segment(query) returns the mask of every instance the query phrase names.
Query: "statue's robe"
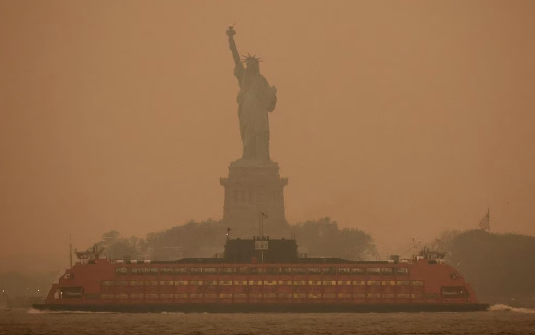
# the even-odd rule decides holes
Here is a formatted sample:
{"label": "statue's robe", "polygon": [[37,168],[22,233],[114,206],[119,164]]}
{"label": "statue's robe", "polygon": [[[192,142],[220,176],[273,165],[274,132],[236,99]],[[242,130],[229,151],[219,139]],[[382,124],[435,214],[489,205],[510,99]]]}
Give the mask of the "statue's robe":
{"label": "statue's robe", "polygon": [[259,73],[253,73],[239,66],[235,67],[235,75],[239,82],[240,91],[237,97],[238,106],[238,115],[240,123],[240,131],[243,144],[243,158],[259,160],[265,162],[270,162],[269,149],[269,127],[268,112],[272,112],[275,108],[277,100],[275,91],[268,83],[264,76]]}

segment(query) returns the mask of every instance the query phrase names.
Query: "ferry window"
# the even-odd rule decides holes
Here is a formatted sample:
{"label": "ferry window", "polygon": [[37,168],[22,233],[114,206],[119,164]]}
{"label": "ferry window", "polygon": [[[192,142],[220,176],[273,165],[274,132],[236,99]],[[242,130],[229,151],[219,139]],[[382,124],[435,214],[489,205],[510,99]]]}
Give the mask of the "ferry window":
{"label": "ferry window", "polygon": [[234,298],[240,298],[242,299],[247,298],[247,294],[243,293],[235,293],[234,296]]}
{"label": "ferry window", "polygon": [[293,298],[306,298],[306,294],[304,293],[294,293],[293,296]]}
{"label": "ferry window", "polygon": [[189,270],[191,274],[201,274],[203,269],[201,268],[190,268],[190,270]]}
{"label": "ferry window", "polygon": [[262,294],[260,293],[250,293],[249,296],[249,298],[260,299],[262,298]]}
{"label": "ferry window", "polygon": [[173,274],[174,270],[173,268],[161,268],[160,271],[162,275],[169,275]]}
{"label": "ferry window", "polygon": [[292,281],[284,280],[280,280],[279,282],[278,280],[278,285],[292,285]]}
{"label": "ferry window", "polygon": [[197,293],[193,293],[189,295],[190,297],[191,298],[196,299],[200,299],[204,296],[201,294]]}
{"label": "ferry window", "polygon": [[291,298],[292,296],[292,294],[290,293],[278,293],[277,296],[278,294],[278,298]]}
{"label": "ferry window", "polygon": [[121,268],[116,268],[115,270],[116,274],[123,275],[127,275],[129,271],[128,272],[128,268],[124,267],[119,267]]}
{"label": "ferry window", "polygon": [[160,298],[172,299],[174,296],[174,294],[170,293],[163,293],[165,294],[160,294]]}
{"label": "ferry window", "polygon": [[367,296],[367,298],[378,299],[380,299],[381,295],[382,294],[374,293],[368,293]]}
{"label": "ferry window", "polygon": [[236,268],[236,272],[239,274],[247,274],[249,272],[247,267],[238,267],[240,268]]}
{"label": "ferry window", "polygon": [[174,281],[160,281],[159,285],[164,286],[170,286],[174,285]]}
{"label": "ferry window", "polygon": [[415,286],[423,286],[424,284],[424,282],[422,281],[412,281],[412,285]]}
{"label": "ferry window", "polygon": [[265,273],[268,275],[274,275],[278,274],[278,270],[280,269],[273,267],[268,267],[266,268],[265,269]]}
{"label": "ferry window", "polygon": [[321,293],[309,293],[308,296],[309,299],[320,299],[321,297]]}
{"label": "ferry window", "polygon": [[305,281],[293,281],[293,285],[305,285],[308,283]]}
{"label": "ferry window", "polygon": [[356,275],[364,275],[366,273],[366,269],[364,268],[351,268],[351,274]]}
{"label": "ferry window", "polygon": [[352,285],[355,286],[361,286],[366,285],[366,282],[364,281],[352,281]]}
{"label": "ferry window", "polygon": [[408,275],[409,273],[409,269],[407,268],[396,268],[395,273],[396,271],[396,275]]}
{"label": "ferry window", "polygon": [[322,268],[322,273],[325,274],[335,274],[336,272],[336,268],[332,268],[328,267],[330,268]]}
{"label": "ferry window", "polygon": [[155,285],[157,286],[159,284],[158,281],[145,281],[145,285],[148,286],[155,286]]}
{"label": "ferry window", "polygon": [[332,293],[324,293],[323,296],[324,299],[332,299],[337,297],[337,295]]}
{"label": "ferry window", "polygon": [[349,268],[338,268],[338,273],[341,274],[349,274],[351,273],[351,269]]}
{"label": "ferry window", "polygon": [[128,294],[115,294],[115,298],[118,299],[128,299]]}
{"label": "ferry window", "polygon": [[438,293],[426,293],[425,296],[426,299],[439,299],[440,297]]}
{"label": "ferry window", "polygon": [[369,280],[371,281],[367,281],[367,285],[372,286],[374,286],[381,285],[381,281],[375,281]]}
{"label": "ferry window", "polygon": [[357,294],[353,294],[353,298],[359,299],[363,299],[367,297],[366,296],[364,293],[355,293]]}
{"label": "ferry window", "polygon": [[323,285],[330,286],[336,285],[336,281],[323,281]]}
{"label": "ferry window", "polygon": [[322,282],[320,281],[315,280],[313,281],[308,281],[308,285],[321,285]]}
{"label": "ferry window", "polygon": [[137,286],[144,285],[144,282],[142,281],[130,281],[130,285],[132,286],[136,285]]}
{"label": "ferry window", "polygon": [[188,281],[174,281],[174,285],[177,286],[183,286],[188,285]]}
{"label": "ferry window", "polygon": [[143,299],[143,294],[135,293],[137,294],[130,294],[130,298],[133,299]]}
{"label": "ferry window", "polygon": [[158,270],[160,269],[153,267],[149,268],[145,268],[145,274],[150,275],[157,275],[159,271]]}
{"label": "ferry window", "polygon": [[219,296],[219,298],[232,298],[233,296],[232,294],[226,293],[220,293]]}
{"label": "ferry window", "polygon": [[203,296],[208,299],[213,299],[217,298],[217,294],[213,293],[208,293]]}
{"label": "ferry window", "polygon": [[250,269],[250,273],[253,274],[261,274],[265,273],[265,269],[263,268],[257,267],[253,267],[251,268]]}
{"label": "ferry window", "polygon": [[398,293],[397,296],[398,299],[408,299],[410,298],[410,294],[400,293]]}
{"label": "ferry window", "polygon": [[292,268],[292,273],[295,274],[306,274],[307,272],[307,268]]}
{"label": "ferry window", "polygon": [[203,281],[189,281],[189,285],[203,285]]}
{"label": "ferry window", "polygon": [[219,281],[218,285],[219,283],[219,285],[228,286],[232,285],[234,283],[231,281]]}
{"label": "ferry window", "polygon": [[114,285],[121,286],[126,286],[128,285],[128,281],[115,281]]}
{"label": "ferry window", "polygon": [[464,287],[460,286],[443,286],[441,289],[442,296],[445,298],[461,298],[466,297],[468,296],[468,292]]}
{"label": "ferry window", "polygon": [[393,268],[381,268],[381,274],[384,275],[393,275]]}
{"label": "ferry window", "polygon": [[338,293],[338,298],[343,298],[348,299],[346,298],[351,298],[351,293]]}
{"label": "ferry window", "polygon": [[277,281],[275,280],[264,280],[263,283],[265,285],[269,285],[274,286],[272,285],[277,285]]}
{"label": "ferry window", "polygon": [[247,281],[243,280],[241,281],[234,281],[234,285],[247,285]]}
{"label": "ferry window", "polygon": [[322,272],[322,268],[308,268],[308,273],[311,274],[321,274]]}
{"label": "ferry window", "polygon": [[231,274],[235,273],[236,268],[220,268],[219,271],[220,269],[220,274]]}
{"label": "ferry window", "polygon": [[248,283],[248,285],[262,285],[262,281],[258,280],[254,281],[256,280],[250,280]]}
{"label": "ferry window", "polygon": [[101,299],[110,299],[114,298],[114,295],[112,294],[101,294]]}
{"label": "ferry window", "polygon": [[203,267],[202,272],[205,274],[217,274],[217,268],[204,268]]}
{"label": "ferry window", "polygon": [[189,269],[185,268],[175,268],[173,269],[175,274],[185,274],[189,271],[186,271]]}
{"label": "ferry window", "polygon": [[210,285],[208,286],[218,285],[218,281],[203,281],[203,285]]}
{"label": "ferry window", "polygon": [[277,297],[278,296],[274,293],[264,293],[264,298],[272,299]]}
{"label": "ferry window", "polygon": [[281,267],[283,268],[279,268],[279,272],[283,274],[291,274],[292,272],[292,268],[286,267]]}
{"label": "ferry window", "polygon": [[406,286],[411,285],[411,281],[396,281],[396,285]]}
{"label": "ferry window", "polygon": [[351,285],[351,281],[339,281],[338,280],[337,285]]}
{"label": "ferry window", "polygon": [[144,274],[145,268],[136,267],[132,267],[130,270],[132,275]]}
{"label": "ferry window", "polygon": [[160,298],[158,296],[158,294],[145,294],[144,297],[147,298],[152,299],[156,299]]}
{"label": "ferry window", "polygon": [[381,271],[380,272],[380,268],[367,268],[366,271],[367,274],[370,275],[379,275]]}
{"label": "ferry window", "polygon": [[393,299],[395,298],[395,294],[388,293],[384,293],[380,296],[384,299]]}
{"label": "ferry window", "polygon": [[396,281],[382,281],[382,285],[396,285]]}
{"label": "ferry window", "polygon": [[422,299],[424,298],[424,294],[411,294],[411,298],[414,299]]}
{"label": "ferry window", "polygon": [[101,284],[103,286],[110,286],[114,285],[114,282],[112,281],[102,281]]}
{"label": "ferry window", "polygon": [[183,293],[179,293],[174,295],[176,297],[174,298],[181,299],[186,299],[188,298],[188,294]]}

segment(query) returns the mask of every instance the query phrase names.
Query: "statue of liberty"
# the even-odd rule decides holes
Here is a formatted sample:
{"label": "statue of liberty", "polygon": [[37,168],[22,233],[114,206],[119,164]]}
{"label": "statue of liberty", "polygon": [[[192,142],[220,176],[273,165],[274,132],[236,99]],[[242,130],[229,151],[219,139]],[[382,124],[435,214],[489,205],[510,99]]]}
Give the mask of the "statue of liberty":
{"label": "statue of liberty", "polygon": [[[235,31],[233,27],[229,27],[227,33],[230,47],[235,65],[234,74],[237,77],[240,89],[237,97],[241,139],[243,144],[243,153],[242,158],[238,161],[245,163],[246,161],[264,164],[262,165],[271,164],[269,152],[269,127],[268,112],[272,112],[275,108],[277,100],[276,95],[277,91],[275,86],[270,86],[264,76],[260,74],[259,67],[260,59],[252,55],[244,56],[241,60],[234,39]],[[245,69],[242,61],[247,65]]]}

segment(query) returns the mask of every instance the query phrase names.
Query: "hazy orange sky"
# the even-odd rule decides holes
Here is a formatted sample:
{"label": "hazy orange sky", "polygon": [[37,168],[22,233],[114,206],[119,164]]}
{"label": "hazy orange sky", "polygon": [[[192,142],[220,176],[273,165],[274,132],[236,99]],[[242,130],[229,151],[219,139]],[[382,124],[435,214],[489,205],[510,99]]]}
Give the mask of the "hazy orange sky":
{"label": "hazy orange sky", "polygon": [[282,176],[290,178],[286,194],[287,219],[292,223],[329,215],[343,227],[357,227],[371,233],[383,253],[404,252],[410,238],[431,239],[444,229],[473,229],[490,206],[492,231],[535,234],[535,1],[112,1],[1,1],[0,10],[0,271],[40,269],[67,266],[69,233],[79,250],[98,240],[103,232],[115,229],[127,235],[157,231],[194,219],[221,218],[224,194],[218,178],[228,175],[228,163],[241,155],[236,98],[238,89],[225,31],[234,22],[239,52],[263,56],[261,71],[278,90],[278,107],[270,116],[272,158],[280,164]]}

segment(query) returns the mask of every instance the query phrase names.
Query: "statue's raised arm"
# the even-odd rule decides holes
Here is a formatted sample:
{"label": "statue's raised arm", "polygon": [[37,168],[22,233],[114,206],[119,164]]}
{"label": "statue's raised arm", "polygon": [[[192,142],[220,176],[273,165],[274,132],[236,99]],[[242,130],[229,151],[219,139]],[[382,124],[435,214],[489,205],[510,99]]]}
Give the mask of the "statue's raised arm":
{"label": "statue's raised arm", "polygon": [[235,62],[235,66],[238,67],[243,68],[243,65],[240,59],[240,56],[237,49],[236,44],[233,37],[236,33],[236,32],[233,28],[233,26],[230,26],[226,32],[228,37],[230,50],[231,50],[234,62]]}
{"label": "statue's raised arm", "polygon": [[264,165],[265,164],[272,164],[269,154],[269,122],[268,113],[274,111],[277,100],[277,91],[275,87],[269,85],[265,77],[261,74],[259,65],[261,61],[257,56],[248,54],[241,59],[234,40],[235,31],[231,25],[226,32],[229,40],[229,45],[235,63],[234,74],[238,81],[240,90],[237,96],[238,108],[238,116],[240,123],[240,132],[243,144],[243,154],[240,161]]}

